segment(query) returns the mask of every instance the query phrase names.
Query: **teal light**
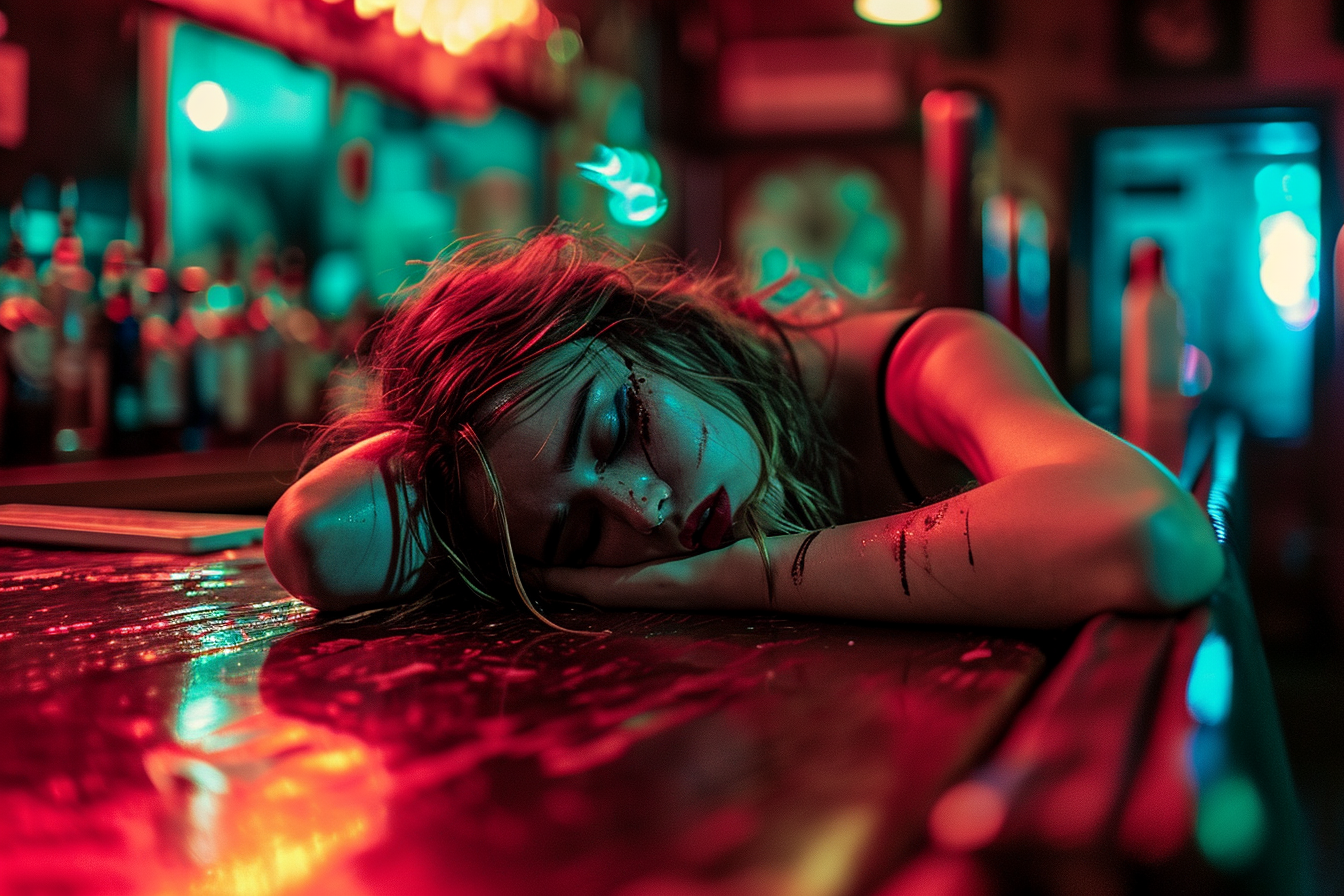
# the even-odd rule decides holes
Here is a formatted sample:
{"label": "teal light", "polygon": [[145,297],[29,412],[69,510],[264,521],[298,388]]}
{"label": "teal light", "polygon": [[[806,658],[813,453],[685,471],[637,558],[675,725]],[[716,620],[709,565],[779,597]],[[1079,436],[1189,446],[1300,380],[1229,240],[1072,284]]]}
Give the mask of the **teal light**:
{"label": "teal light", "polygon": [[655,159],[646,153],[597,144],[592,161],[577,163],[580,176],[610,191],[608,210],[614,220],[623,225],[641,227],[650,225],[661,219],[667,211],[668,201],[661,188],[661,171]]}
{"label": "teal light", "polygon": [[1191,717],[1203,725],[1220,725],[1226,718],[1231,706],[1233,673],[1230,649],[1225,639],[1215,632],[1208,632],[1197,651],[1187,683],[1186,704]]}
{"label": "teal light", "polygon": [[316,263],[313,270],[310,296],[313,310],[318,316],[330,319],[341,319],[348,313],[363,284],[363,273],[361,263],[352,253],[334,251],[324,254]]}
{"label": "teal light", "polygon": [[1236,870],[1247,867],[1258,857],[1264,844],[1266,832],[1265,811],[1262,800],[1253,782],[1242,774],[1230,774],[1214,783],[1200,794],[1196,826],[1196,839],[1201,851],[1213,865],[1225,870]]}
{"label": "teal light", "polygon": [[1047,218],[1040,206],[1031,202],[1023,202],[1019,213],[1018,232],[1018,277],[1020,306],[1023,315],[1042,320],[1048,311],[1049,297],[1050,267]]}
{"label": "teal light", "polygon": [[1285,155],[1314,152],[1319,147],[1319,138],[1315,127],[1307,122],[1268,122],[1259,126],[1257,135],[1258,149],[1262,152],[1272,155]]}
{"label": "teal light", "polygon": [[42,256],[51,254],[59,234],[59,221],[57,212],[44,209],[28,209],[23,218],[22,237],[26,250],[34,256]]}
{"label": "teal light", "polygon": [[234,282],[230,283],[216,282],[208,287],[205,298],[206,304],[211,310],[219,312],[231,312],[241,310],[245,302],[244,288],[240,283]]}

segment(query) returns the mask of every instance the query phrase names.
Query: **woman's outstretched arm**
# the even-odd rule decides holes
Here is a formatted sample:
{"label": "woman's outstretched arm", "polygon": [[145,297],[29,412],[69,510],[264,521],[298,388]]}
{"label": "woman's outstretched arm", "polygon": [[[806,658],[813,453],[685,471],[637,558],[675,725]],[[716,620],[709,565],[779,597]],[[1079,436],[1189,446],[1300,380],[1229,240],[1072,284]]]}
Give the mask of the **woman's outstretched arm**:
{"label": "woman's outstretched arm", "polygon": [[387,432],[357,443],[310,470],[284,493],[268,515],[264,536],[265,557],[275,577],[292,594],[322,610],[341,611],[365,605],[394,602],[414,595],[427,584],[425,571],[429,529],[416,493],[401,480],[398,457],[405,437],[399,432]]}
{"label": "woman's outstretched arm", "polygon": [[[1070,409],[1020,342],[984,315],[947,308],[929,313],[904,336],[888,371],[895,420],[920,443],[958,456],[982,484],[949,500],[906,513],[843,525],[812,534],[767,538],[776,610],[881,620],[1045,626],[1067,624],[1105,610],[1160,611],[1182,606],[1206,596],[1222,577],[1222,553],[1202,510],[1172,477],[1141,452],[1082,419]],[[744,540],[717,552],[623,569],[548,570],[546,586],[605,605],[763,610],[770,607],[765,571],[754,543]]]}

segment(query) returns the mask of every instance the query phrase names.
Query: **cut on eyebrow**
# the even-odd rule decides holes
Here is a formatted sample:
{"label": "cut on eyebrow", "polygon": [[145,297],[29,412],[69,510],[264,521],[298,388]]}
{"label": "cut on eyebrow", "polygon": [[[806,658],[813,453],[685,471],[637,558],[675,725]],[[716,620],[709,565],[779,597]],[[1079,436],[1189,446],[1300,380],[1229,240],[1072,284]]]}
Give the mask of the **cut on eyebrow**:
{"label": "cut on eyebrow", "polygon": [[563,441],[558,470],[565,472],[572,470],[575,464],[580,440],[583,431],[589,397],[597,374],[593,374],[577,391],[572,402],[569,420]]}

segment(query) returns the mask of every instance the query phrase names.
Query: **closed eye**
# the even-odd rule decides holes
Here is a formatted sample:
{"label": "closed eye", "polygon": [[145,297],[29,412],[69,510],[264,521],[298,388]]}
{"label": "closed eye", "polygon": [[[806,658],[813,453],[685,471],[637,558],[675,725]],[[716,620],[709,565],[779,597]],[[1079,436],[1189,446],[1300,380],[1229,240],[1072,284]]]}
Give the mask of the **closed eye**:
{"label": "closed eye", "polygon": [[635,395],[631,385],[627,382],[613,394],[615,428],[605,454],[596,463],[596,472],[600,474],[622,454],[628,444],[632,427],[631,423],[635,412]]}

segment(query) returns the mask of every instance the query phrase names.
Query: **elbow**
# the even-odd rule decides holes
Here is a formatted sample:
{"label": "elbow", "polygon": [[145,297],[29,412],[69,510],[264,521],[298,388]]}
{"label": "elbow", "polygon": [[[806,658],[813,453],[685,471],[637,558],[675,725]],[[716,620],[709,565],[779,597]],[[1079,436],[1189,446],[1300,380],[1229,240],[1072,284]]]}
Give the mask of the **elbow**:
{"label": "elbow", "polygon": [[1145,514],[1137,527],[1136,550],[1137,608],[1152,612],[1174,612],[1199,602],[1210,596],[1223,577],[1226,566],[1223,550],[1203,512],[1190,495],[1183,493]]}
{"label": "elbow", "polygon": [[268,514],[263,535],[263,552],[270,571],[279,584],[292,595],[321,610],[330,609],[320,589],[314,589],[314,542],[309,521],[295,508],[291,490],[286,492]]}
{"label": "elbow", "polygon": [[270,571],[279,584],[293,596],[323,612],[339,612],[350,609],[352,604],[348,596],[321,576],[322,518],[320,514],[303,512],[291,490],[285,493],[268,514],[263,535],[263,552]]}

